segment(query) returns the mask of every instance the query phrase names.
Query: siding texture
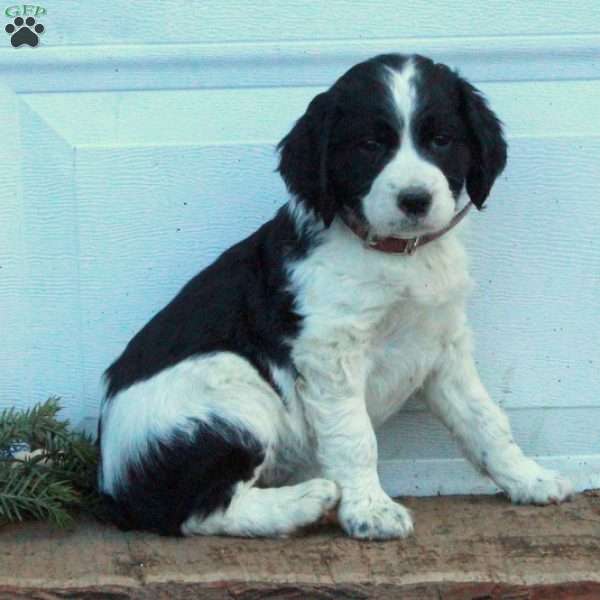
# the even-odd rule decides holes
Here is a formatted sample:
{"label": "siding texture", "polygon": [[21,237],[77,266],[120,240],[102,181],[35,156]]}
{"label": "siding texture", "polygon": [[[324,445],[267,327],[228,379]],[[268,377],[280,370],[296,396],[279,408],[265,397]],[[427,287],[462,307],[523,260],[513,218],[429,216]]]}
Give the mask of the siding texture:
{"label": "siding texture", "polygon": [[[470,310],[481,374],[494,398],[508,410],[519,442],[542,462],[571,474],[580,489],[600,484],[600,4],[596,1],[417,1],[405,6],[388,0],[311,2],[297,0],[164,2],[114,0],[109,3],[47,1],[41,46],[13,49],[5,38],[0,54],[0,406],[26,406],[52,395],[60,395],[74,424],[92,424],[98,413],[101,373],[138,328],[177,291],[187,279],[270,216],[285,199],[284,186],[275,173],[275,145],[314,96],[353,63],[381,51],[420,52],[452,65],[474,81],[486,94],[505,123],[510,145],[509,163],[484,213],[472,217],[469,243],[477,285]],[[492,491],[493,487],[466,465],[446,431],[415,401],[380,433],[381,472],[390,492],[423,494]]]}

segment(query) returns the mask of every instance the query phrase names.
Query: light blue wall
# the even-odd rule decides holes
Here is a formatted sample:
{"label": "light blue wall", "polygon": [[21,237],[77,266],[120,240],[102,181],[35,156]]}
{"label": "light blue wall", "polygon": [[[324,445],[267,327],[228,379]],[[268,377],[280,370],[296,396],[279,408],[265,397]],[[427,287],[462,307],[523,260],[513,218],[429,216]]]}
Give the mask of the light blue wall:
{"label": "light blue wall", "polygon": [[[182,2],[90,2],[46,1],[45,31],[39,48],[0,47],[0,406],[25,406],[54,394],[62,396],[69,416],[77,423],[96,418],[100,396],[99,376],[136,330],[194,274],[228,246],[266,220],[285,199],[284,187],[275,172],[274,146],[315,95],[355,62],[382,51],[421,52],[458,68],[480,86],[506,124],[510,145],[509,166],[495,189],[487,211],[473,216],[469,242],[477,284],[471,307],[481,373],[493,396],[508,409],[518,438],[528,452],[579,477],[580,488],[590,484],[600,469],[600,235],[600,5],[597,1],[391,2],[344,1]],[[471,491],[489,488],[462,463],[448,435],[415,403],[381,434],[382,471],[389,490],[399,492]]]}

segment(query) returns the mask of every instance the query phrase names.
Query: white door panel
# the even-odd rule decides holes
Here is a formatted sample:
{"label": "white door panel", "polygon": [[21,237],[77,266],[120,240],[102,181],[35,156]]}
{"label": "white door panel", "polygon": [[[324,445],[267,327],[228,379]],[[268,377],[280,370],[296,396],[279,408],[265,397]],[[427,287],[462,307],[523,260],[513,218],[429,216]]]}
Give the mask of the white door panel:
{"label": "white door panel", "polygon": [[[481,373],[494,398],[508,410],[518,439],[528,453],[575,476],[579,488],[600,486],[600,172],[600,10],[595,2],[462,2],[418,2],[400,12],[396,2],[262,2],[185,2],[120,2],[91,3],[72,0],[44,2],[47,14],[38,19],[46,29],[37,48],[0,46],[0,406],[28,406],[51,395],[61,395],[67,414],[77,425],[98,415],[101,373],[131,337],[191,276],[270,217],[286,198],[274,148],[313,97],[356,61],[385,51],[418,51],[451,64],[480,85],[505,123],[510,143],[509,163],[484,213],[473,215],[468,243],[477,285],[470,307]],[[451,493],[494,489],[462,460],[448,433],[415,400],[380,433],[381,472],[387,489],[394,493]]]}

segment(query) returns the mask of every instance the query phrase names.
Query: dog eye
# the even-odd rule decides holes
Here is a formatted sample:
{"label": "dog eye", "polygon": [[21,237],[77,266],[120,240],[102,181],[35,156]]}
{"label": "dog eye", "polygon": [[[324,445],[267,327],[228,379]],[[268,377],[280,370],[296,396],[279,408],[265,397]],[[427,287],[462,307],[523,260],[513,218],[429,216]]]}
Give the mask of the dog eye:
{"label": "dog eye", "polygon": [[434,148],[444,148],[450,145],[453,140],[449,135],[443,134],[438,134],[432,137],[431,144]]}
{"label": "dog eye", "polygon": [[384,144],[375,139],[369,138],[361,141],[359,144],[360,149],[370,153],[378,152],[384,148]]}

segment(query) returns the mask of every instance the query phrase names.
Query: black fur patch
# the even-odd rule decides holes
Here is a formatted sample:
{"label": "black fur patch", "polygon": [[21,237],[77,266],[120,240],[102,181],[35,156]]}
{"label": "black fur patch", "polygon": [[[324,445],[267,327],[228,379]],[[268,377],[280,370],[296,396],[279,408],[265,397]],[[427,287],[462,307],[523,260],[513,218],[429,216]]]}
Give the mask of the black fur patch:
{"label": "black fur patch", "polygon": [[398,113],[390,86],[393,72],[401,72],[410,57],[415,65],[416,106],[410,126],[416,150],[426,160],[437,166],[444,174],[456,199],[465,185],[474,204],[481,209],[495,179],[503,170],[506,160],[506,147],[501,124],[479,91],[446,66],[419,55],[409,56],[389,54],[378,56],[356,65],[336,81],[330,89],[316,97],[291,131],[279,144],[281,155],[279,170],[290,191],[295,194],[329,226],[337,212],[348,210],[362,220],[361,200],[369,191],[375,179],[399,149],[403,130],[407,125]]}
{"label": "black fur patch", "polygon": [[122,529],[141,529],[153,531],[165,535],[181,535],[180,526],[192,513],[205,516],[220,508],[226,508],[230,503],[235,483],[250,480],[256,468],[264,461],[264,450],[256,439],[247,432],[239,430],[218,419],[213,419],[210,425],[198,422],[192,436],[176,430],[168,439],[153,443],[139,464],[129,465],[121,486],[113,496],[103,495],[110,519]]}
{"label": "black fur patch", "polygon": [[275,217],[246,239],[226,251],[212,264],[191,280],[168,305],[153,317],[150,321],[130,342],[122,354],[106,371],[108,400],[120,391],[192,356],[221,351],[234,352],[246,358],[269,381],[268,362],[281,367],[290,367],[290,349],[287,340],[293,340],[299,331],[300,319],[293,309],[294,298],[287,288],[288,280],[284,265],[308,254],[313,240],[309,232],[297,233],[286,208],[281,208]]}
{"label": "black fur patch", "polygon": [[[399,120],[387,79],[384,63],[376,58],[354,66],[334,83],[330,89],[316,97],[288,135],[283,138],[278,147],[281,154],[279,170],[289,190],[296,195],[323,220],[326,226],[330,225],[336,213],[348,208],[360,216],[360,201],[368,192],[374,179],[393,156],[397,147],[402,124]],[[381,152],[373,153],[364,150],[363,143],[367,139],[381,140]],[[393,55],[395,68],[400,68],[407,58]]]}

